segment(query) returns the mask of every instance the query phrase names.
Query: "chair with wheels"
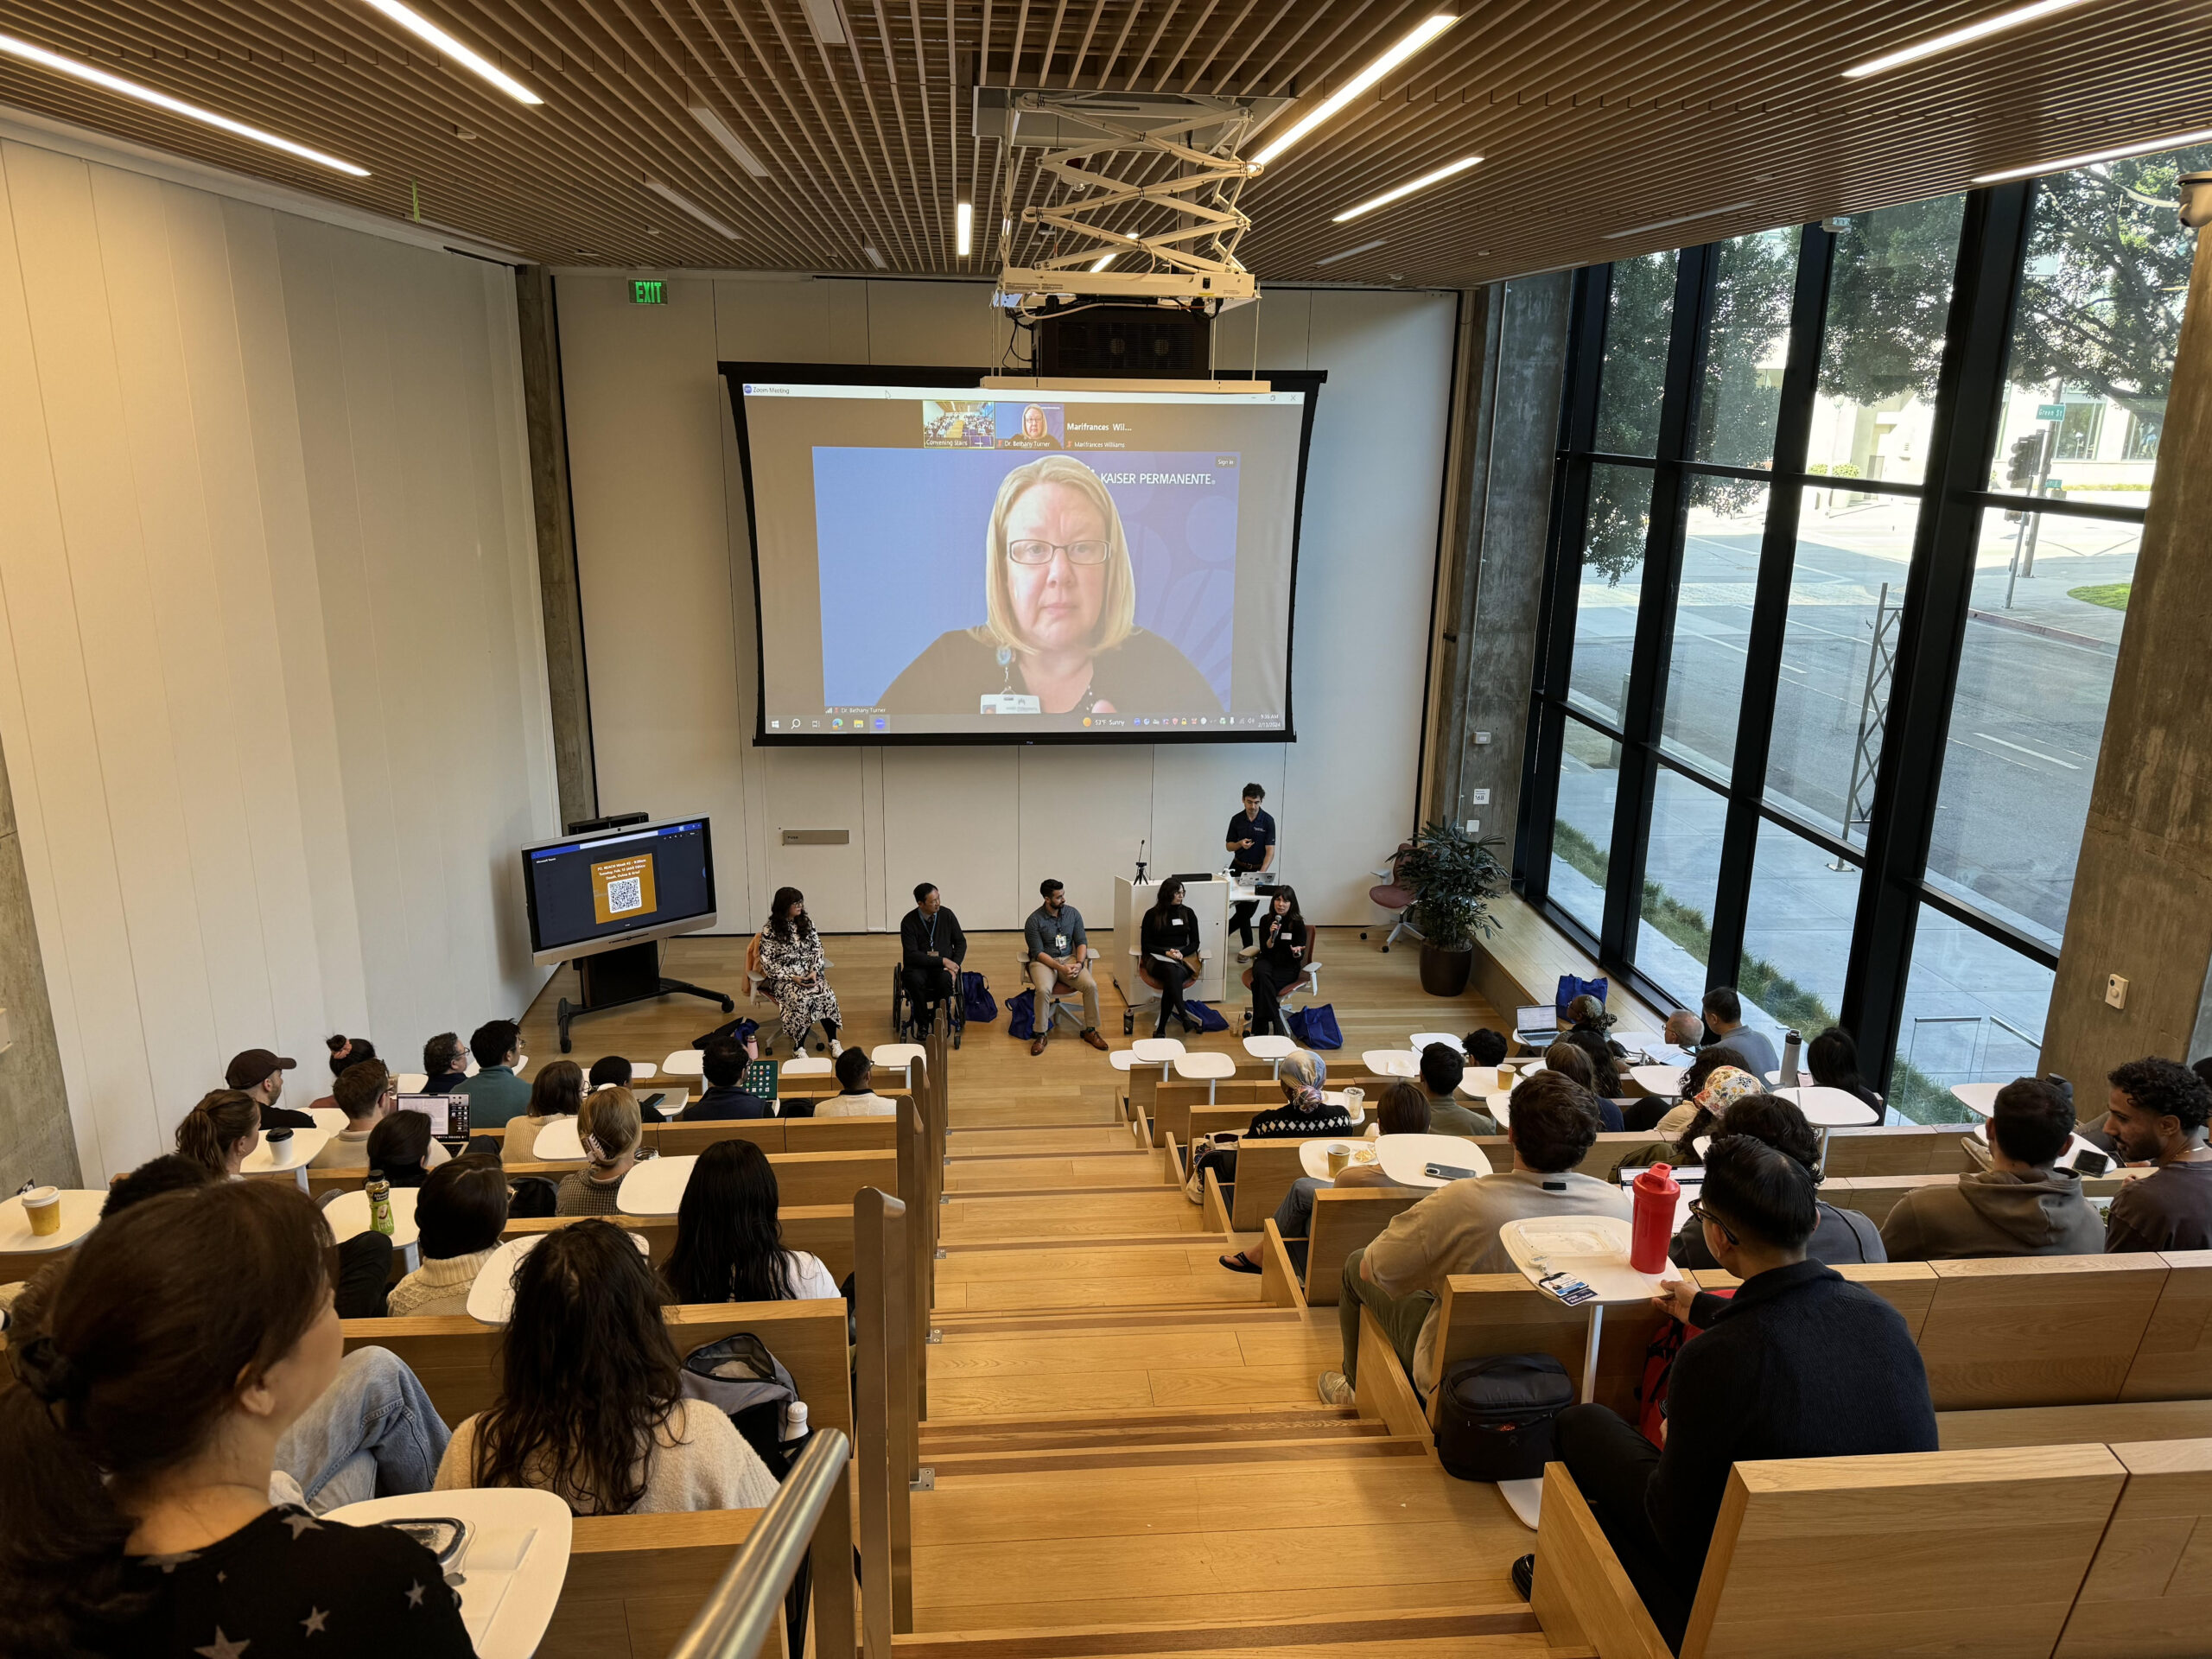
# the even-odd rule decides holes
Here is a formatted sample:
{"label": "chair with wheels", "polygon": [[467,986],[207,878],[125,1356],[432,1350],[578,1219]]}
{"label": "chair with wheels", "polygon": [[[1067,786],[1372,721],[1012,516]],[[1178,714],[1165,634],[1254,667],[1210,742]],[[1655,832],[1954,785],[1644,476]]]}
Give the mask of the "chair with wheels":
{"label": "chair with wheels", "polygon": [[[1055,977],[1052,988],[1044,1000],[1044,1006],[1036,1009],[1033,1018],[1033,1030],[1048,1044],[1058,1017],[1065,1013],[1076,1030],[1083,1029],[1083,998],[1079,988],[1063,987]],[[1019,957],[1019,975],[1024,987],[1034,990],[1034,982],[1030,974],[1031,958],[1026,949]]]}
{"label": "chair with wheels", "polygon": [[[1385,953],[1402,934],[1409,934],[1418,940],[1422,937],[1408,918],[1408,913],[1419,894],[1405,883],[1401,873],[1403,862],[1414,849],[1412,841],[1402,842],[1388,867],[1371,873],[1386,879],[1382,883],[1370,888],[1370,899],[1377,907],[1391,912],[1392,926],[1381,950]],[[1363,930],[1361,938],[1368,937]]]}
{"label": "chair with wheels", "polygon": [[[1309,929],[1300,977],[1281,991],[1278,1007],[1285,1016],[1305,1007],[1304,1001],[1294,1004],[1292,999],[1299,997],[1309,1000],[1319,997],[1319,976],[1322,964],[1311,957],[1314,940]],[[1240,978],[1248,994],[1252,984],[1254,969],[1248,964]],[[1249,1035],[1250,1015],[1249,1002],[1242,1025],[1241,1034]]]}

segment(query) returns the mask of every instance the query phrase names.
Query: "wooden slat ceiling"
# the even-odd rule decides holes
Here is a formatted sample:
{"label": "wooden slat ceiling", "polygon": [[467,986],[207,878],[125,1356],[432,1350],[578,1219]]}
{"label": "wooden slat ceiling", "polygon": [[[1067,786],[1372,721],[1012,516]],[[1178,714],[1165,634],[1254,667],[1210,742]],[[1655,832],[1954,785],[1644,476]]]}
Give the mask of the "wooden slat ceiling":
{"label": "wooden slat ceiling", "polygon": [[[1034,161],[972,130],[970,89],[981,85],[1325,95],[1438,5],[1401,0],[842,0],[849,44],[822,46],[798,0],[420,0],[415,8],[534,87],[546,102],[526,108],[442,58],[359,0],[0,0],[0,29],[369,168],[358,181],[2,55],[0,102],[393,216],[419,216],[551,264],[873,272],[872,247],[893,273],[989,275],[1001,216],[1016,215],[1018,258],[1048,251],[1020,236],[1018,214],[1056,188]],[[2094,0],[2031,27],[1862,82],[1840,79],[1846,67],[2005,8],[2011,0],[1463,0],[1460,23],[1247,188],[1245,260],[1267,282],[1322,281],[1459,286],[1962,189],[1973,175],[2212,124],[2212,0]],[[1332,213],[1470,152],[1489,159],[1442,187],[1340,226]],[[741,169],[685,111],[703,98],[767,166],[759,179]],[[684,194],[740,233],[728,241],[644,188],[648,175]],[[976,254],[954,257],[954,206],[976,202]],[[1324,264],[1329,255],[1380,238],[1383,246]]]}

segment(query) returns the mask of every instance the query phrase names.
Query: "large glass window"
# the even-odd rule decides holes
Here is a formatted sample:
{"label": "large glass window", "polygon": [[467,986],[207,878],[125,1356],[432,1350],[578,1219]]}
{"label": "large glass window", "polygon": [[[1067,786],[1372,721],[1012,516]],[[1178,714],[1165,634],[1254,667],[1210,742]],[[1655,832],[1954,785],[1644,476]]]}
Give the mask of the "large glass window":
{"label": "large glass window", "polygon": [[1661,404],[1673,315],[1677,256],[1669,251],[1618,263],[1612,267],[1605,330],[1605,345],[1596,426],[1596,449],[1602,453],[1649,456],[1656,454]]}
{"label": "large glass window", "polygon": [[2017,1077],[2037,1075],[2045,1018],[2054,976],[2051,969],[1923,904],[1917,918],[1902,1026],[1887,1100],[1894,1111],[1916,1122],[1932,1123],[1970,1121],[1974,1116],[1949,1090],[1962,1083],[2010,1081]]}
{"label": "large glass window", "polygon": [[1550,897],[1594,934],[1601,928],[1619,779],[1620,746],[1571,718],[1567,718],[1558,780],[1557,816],[1553,839]]}
{"label": "large glass window", "polygon": [[1853,216],[1843,226],[1834,251],[1808,468],[1819,475],[1918,483],[1924,474],[1965,199],[1955,196],[1910,203]]}
{"label": "large glass window", "polygon": [[1769,491],[1765,486],[1733,479],[1697,474],[1688,480],[1686,536],[1661,740],[1663,751],[1725,780],[1731,774]]}
{"label": "large glass window", "polygon": [[1777,230],[1725,241],[1716,248],[1713,296],[1694,457],[1700,461],[1745,467],[1766,467],[1771,461],[1783,377],[1787,358],[1798,240],[1795,232]]}
{"label": "large glass window", "polygon": [[1663,767],[1656,775],[1635,957],[1640,969],[1674,994],[1675,1000],[1692,1007],[1707,986],[1711,946],[1711,924],[1719,878],[1719,861],[1726,811],[1724,796]]}
{"label": "large glass window", "polygon": [[1807,1039],[1835,1022],[1841,1007],[1861,877],[1859,866],[1834,858],[1821,848],[1770,822],[1762,822],[1758,830],[1738,985],[1749,1024],[1770,1033],[1779,1051],[1783,1031],[1796,1028]]}
{"label": "large glass window", "polygon": [[1599,463],[1592,466],[1588,525],[1577,604],[1574,650],[1570,665],[1571,701],[1598,717],[1616,725],[1623,720],[1641,589],[1654,475],[1649,469]]}

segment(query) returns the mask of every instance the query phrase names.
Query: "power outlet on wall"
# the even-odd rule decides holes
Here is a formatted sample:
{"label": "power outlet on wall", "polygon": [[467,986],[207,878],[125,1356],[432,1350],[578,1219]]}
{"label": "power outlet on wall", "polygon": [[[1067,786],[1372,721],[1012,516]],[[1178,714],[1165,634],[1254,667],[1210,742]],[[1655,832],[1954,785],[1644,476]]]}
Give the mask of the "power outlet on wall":
{"label": "power outlet on wall", "polygon": [[1467,826],[1467,834],[1471,836],[1477,836],[1480,835],[1481,821],[1478,818],[1471,818],[1466,821]]}
{"label": "power outlet on wall", "polygon": [[2107,979],[2104,997],[2105,1004],[2115,1009],[2125,1009],[2129,984],[2126,977],[2117,975],[2110,975]]}

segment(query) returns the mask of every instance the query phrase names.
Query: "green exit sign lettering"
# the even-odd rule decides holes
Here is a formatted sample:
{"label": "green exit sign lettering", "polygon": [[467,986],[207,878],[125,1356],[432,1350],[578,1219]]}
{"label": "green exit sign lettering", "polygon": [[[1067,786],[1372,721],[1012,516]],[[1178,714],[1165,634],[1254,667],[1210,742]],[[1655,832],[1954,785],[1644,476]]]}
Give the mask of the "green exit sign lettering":
{"label": "green exit sign lettering", "polygon": [[665,283],[660,280],[632,280],[630,284],[630,296],[632,303],[641,305],[663,305],[669,302]]}

